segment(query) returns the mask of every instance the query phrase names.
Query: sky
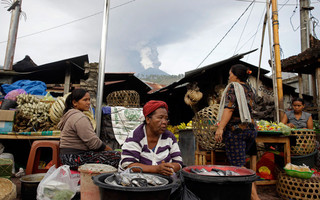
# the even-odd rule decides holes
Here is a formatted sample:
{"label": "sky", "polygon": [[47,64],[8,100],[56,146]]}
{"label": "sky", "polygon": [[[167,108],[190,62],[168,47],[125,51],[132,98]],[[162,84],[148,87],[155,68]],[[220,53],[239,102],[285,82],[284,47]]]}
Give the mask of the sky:
{"label": "sky", "polygon": [[[151,67],[160,69],[171,75],[183,74],[188,71],[211,64],[254,49],[258,50],[244,57],[242,61],[258,66],[261,46],[263,20],[266,10],[265,0],[261,0],[253,2],[248,0],[110,0],[110,8],[108,21],[107,54],[105,72],[139,72]],[[14,58],[14,63],[20,61],[28,54],[37,65],[45,64],[88,54],[90,63],[99,62],[103,22],[102,23],[105,0],[93,0],[89,1],[79,0],[41,0],[22,0],[22,14],[20,20]],[[301,52],[300,41],[300,20],[298,0],[278,0],[279,20],[279,36],[281,51],[281,59],[287,58]],[[7,2],[12,0],[1,0],[0,15],[0,67],[4,64],[11,14],[7,9]],[[266,29],[261,62],[261,67],[270,71],[269,61],[270,57],[268,28]],[[310,12],[314,22],[320,21],[320,0],[312,0],[310,5],[315,8]],[[317,23],[315,28],[310,28],[316,37],[320,38],[320,27]]]}

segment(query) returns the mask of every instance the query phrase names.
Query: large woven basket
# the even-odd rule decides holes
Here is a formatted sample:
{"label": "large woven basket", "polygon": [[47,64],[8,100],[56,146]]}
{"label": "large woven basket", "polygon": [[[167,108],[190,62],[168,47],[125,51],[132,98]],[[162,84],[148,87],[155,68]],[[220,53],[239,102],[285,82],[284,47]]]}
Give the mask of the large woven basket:
{"label": "large woven basket", "polygon": [[217,129],[216,122],[219,110],[219,104],[214,104],[212,105],[207,107],[203,109],[196,113],[196,114],[192,120],[193,132],[197,141],[198,144],[202,149],[207,150],[211,150],[220,149],[224,147],[224,143],[220,143],[216,142],[214,138],[216,129]]}
{"label": "large woven basket", "polygon": [[118,90],[120,91],[115,91],[109,94],[106,99],[107,99],[107,102],[108,106],[117,106],[132,107],[136,107],[134,108],[140,107],[140,97],[138,93],[136,91],[132,90]]}
{"label": "large woven basket", "polygon": [[320,199],[320,178],[318,177],[313,177],[309,179],[305,179],[292,177],[284,173],[280,173],[278,177],[278,182],[276,187],[278,195],[283,199],[291,200],[292,199],[298,200],[299,199]]}
{"label": "large woven basket", "polygon": [[4,178],[0,178],[0,199],[3,200],[12,200],[16,198],[17,194],[16,190],[16,186],[13,182],[8,179]]}
{"label": "large woven basket", "polygon": [[294,146],[291,145],[291,154],[294,155],[306,155],[314,152],[316,147],[316,136],[315,131],[307,129],[299,129],[295,130],[292,130],[290,134],[296,136],[296,145]]}

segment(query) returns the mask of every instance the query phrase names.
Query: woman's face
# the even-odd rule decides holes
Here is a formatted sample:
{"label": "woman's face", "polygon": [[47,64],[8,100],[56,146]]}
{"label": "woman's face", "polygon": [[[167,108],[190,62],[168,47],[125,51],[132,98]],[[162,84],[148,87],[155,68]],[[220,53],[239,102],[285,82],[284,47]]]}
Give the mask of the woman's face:
{"label": "woman's face", "polygon": [[82,111],[88,111],[90,108],[90,95],[91,94],[87,93],[78,101],[73,100],[73,106],[74,108],[79,110]]}
{"label": "woman's face", "polygon": [[158,108],[158,109],[154,111],[153,115],[150,117],[152,118],[146,117],[147,126],[149,126],[150,130],[154,133],[158,135],[164,133],[167,128],[168,122],[168,114],[166,109],[164,108]]}
{"label": "woman's face", "polygon": [[295,113],[301,113],[304,108],[304,106],[302,102],[298,101],[294,101],[292,104],[293,109]]}
{"label": "woman's face", "polygon": [[238,77],[233,74],[231,70],[229,72],[229,82],[239,82],[239,81]]}

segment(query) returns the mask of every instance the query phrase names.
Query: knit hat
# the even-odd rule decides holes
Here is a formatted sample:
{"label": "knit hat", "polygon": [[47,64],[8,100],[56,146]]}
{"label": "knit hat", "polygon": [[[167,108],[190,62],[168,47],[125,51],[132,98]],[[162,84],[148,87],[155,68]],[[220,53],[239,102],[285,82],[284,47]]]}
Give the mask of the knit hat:
{"label": "knit hat", "polygon": [[143,109],[143,113],[145,117],[148,116],[148,115],[156,110],[161,107],[164,107],[167,111],[168,113],[168,105],[163,101],[152,100],[148,101],[144,106]]}

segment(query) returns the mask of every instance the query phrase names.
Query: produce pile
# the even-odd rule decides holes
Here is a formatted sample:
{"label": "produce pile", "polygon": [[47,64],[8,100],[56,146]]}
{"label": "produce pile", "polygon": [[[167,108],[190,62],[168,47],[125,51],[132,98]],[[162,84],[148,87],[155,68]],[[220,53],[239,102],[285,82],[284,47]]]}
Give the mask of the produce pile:
{"label": "produce pile", "polygon": [[286,125],[281,122],[280,123],[265,121],[267,120],[259,120],[261,121],[257,121],[257,127],[258,131],[269,131],[282,132],[282,134],[286,135],[290,135],[291,133],[291,129],[290,127]]}
{"label": "produce pile", "polygon": [[192,129],[192,121],[189,121],[187,124],[183,122],[178,125],[172,126],[174,125],[169,125],[168,124],[167,129],[174,134],[178,141],[179,139],[179,130],[188,129]]}
{"label": "produce pile", "polygon": [[42,131],[55,130],[55,128],[53,124],[49,121],[49,110],[51,106],[50,103],[41,102],[36,96],[29,94],[21,94],[17,96],[17,111],[13,128],[13,131],[23,132],[36,131]]}

